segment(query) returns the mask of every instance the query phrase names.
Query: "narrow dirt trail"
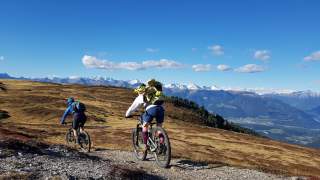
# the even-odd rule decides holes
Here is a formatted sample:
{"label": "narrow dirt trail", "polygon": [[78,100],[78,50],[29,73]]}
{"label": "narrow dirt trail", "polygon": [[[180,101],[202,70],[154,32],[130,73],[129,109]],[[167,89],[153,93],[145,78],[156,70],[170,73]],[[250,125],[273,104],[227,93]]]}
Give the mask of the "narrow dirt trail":
{"label": "narrow dirt trail", "polygon": [[150,174],[152,174],[159,177],[159,179],[218,179],[222,180],[239,179],[265,180],[292,179],[296,179],[292,177],[287,177],[266,173],[248,169],[243,169],[222,165],[224,164],[213,164],[199,163],[193,162],[189,160],[183,159],[172,159],[170,168],[166,169],[161,168],[156,165],[155,160],[152,156],[148,155],[147,160],[145,161],[140,161],[135,158],[132,152],[123,151],[115,150],[98,150],[89,154],[105,159],[112,160],[114,164],[124,165],[129,168],[134,167],[145,171]]}

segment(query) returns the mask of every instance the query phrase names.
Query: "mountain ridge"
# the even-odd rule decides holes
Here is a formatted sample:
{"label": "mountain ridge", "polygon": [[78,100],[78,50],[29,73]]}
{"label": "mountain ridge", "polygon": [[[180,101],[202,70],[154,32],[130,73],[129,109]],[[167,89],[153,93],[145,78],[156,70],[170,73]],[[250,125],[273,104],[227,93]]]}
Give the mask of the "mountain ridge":
{"label": "mountain ridge", "polygon": [[[309,90],[300,90],[278,89],[256,88],[221,88],[215,85],[209,86],[201,86],[194,83],[185,84],[179,83],[170,83],[168,84],[164,84],[165,88],[177,90],[204,90],[211,91],[220,90],[234,92],[249,92],[254,93],[258,95],[278,95],[306,97],[320,97],[320,92],[317,92]],[[87,85],[110,85],[122,87],[134,88],[139,85],[143,83],[142,81],[137,79],[127,80],[117,80],[110,77],[95,76],[93,77],[80,77],[76,76],[64,77],[58,77],[56,76],[39,78],[17,77],[13,77],[6,73],[0,73],[0,79],[10,79],[31,80],[43,82],[67,83],[71,83]]]}

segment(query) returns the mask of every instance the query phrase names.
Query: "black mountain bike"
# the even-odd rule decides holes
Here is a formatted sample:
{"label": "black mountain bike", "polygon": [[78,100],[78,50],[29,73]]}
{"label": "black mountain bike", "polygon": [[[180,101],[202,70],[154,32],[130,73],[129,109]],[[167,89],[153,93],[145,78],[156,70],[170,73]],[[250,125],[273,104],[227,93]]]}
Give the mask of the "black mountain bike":
{"label": "black mountain bike", "polygon": [[[91,142],[89,134],[86,131],[80,132],[80,128],[78,128],[77,131],[78,136],[79,140],[79,145],[81,150],[85,152],[90,152],[91,146]],[[74,137],[73,129],[71,128],[67,130],[66,137],[66,141],[68,145],[72,145],[75,146],[77,145],[75,135]]]}
{"label": "black mountain bike", "polygon": [[[148,153],[152,153],[154,155],[157,165],[164,168],[170,167],[169,166],[171,158],[171,148],[169,138],[165,130],[161,127],[156,126],[156,123],[150,123],[148,131],[149,135],[148,142],[148,147],[149,147],[147,151],[144,150],[144,146],[142,132],[142,126],[143,122],[140,116],[139,117],[138,122],[136,126],[137,127],[132,130],[132,136],[133,150],[135,155],[137,159],[142,160],[146,160],[146,159]],[[163,137],[163,141],[161,142],[159,135],[161,133]]]}

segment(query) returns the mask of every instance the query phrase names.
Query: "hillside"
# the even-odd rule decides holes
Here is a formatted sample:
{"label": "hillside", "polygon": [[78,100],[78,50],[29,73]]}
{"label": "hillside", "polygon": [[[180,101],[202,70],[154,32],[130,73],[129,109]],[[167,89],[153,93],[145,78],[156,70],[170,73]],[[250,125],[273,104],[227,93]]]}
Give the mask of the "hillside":
{"label": "hillside", "polygon": [[[59,120],[65,108],[64,98],[72,96],[84,102],[87,106],[89,119],[86,125],[86,128],[92,137],[94,149],[108,149],[131,150],[130,135],[131,129],[136,125],[136,120],[132,119],[129,120],[124,118],[124,113],[134,98],[134,94],[129,89],[97,86],[63,85],[25,81],[7,80],[2,80],[9,90],[4,93],[0,93],[0,109],[8,112],[10,117],[1,120],[0,129],[18,133],[29,138],[51,144],[64,144],[64,137],[67,127],[59,126]],[[248,135],[203,126],[196,123],[200,116],[185,108],[177,107],[170,103],[166,103],[166,122],[164,126],[167,130],[171,139],[172,149],[174,157],[189,159],[195,161],[199,161],[211,163],[221,163],[233,166],[261,170],[269,172],[292,175],[315,176],[320,177],[320,150],[291,145],[271,140]]]}
{"label": "hillside", "polygon": [[[231,122],[239,124],[243,127],[252,129],[258,133],[273,139],[309,147],[320,147],[319,140],[320,125],[319,114],[311,110],[320,105],[320,94],[309,90],[305,91],[278,90],[240,89],[220,89],[215,86],[209,87],[201,87],[192,83],[188,85],[178,84],[168,84],[163,86],[167,96],[175,96],[191,100],[204,107],[210,112],[219,114]],[[94,86],[98,85],[131,88],[137,87],[142,82],[138,80],[117,80],[105,77],[68,77],[64,78],[54,77],[35,78],[13,77],[5,73],[0,74],[0,79],[33,80],[31,81],[65,84],[80,84],[90,86]],[[205,123],[211,127],[212,124]]]}

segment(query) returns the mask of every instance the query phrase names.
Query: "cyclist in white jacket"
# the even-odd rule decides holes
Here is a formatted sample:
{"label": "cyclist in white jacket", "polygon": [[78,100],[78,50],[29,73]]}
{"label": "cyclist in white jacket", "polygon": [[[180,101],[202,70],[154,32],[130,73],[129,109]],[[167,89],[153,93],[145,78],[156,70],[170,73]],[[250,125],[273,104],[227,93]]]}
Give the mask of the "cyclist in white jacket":
{"label": "cyclist in white jacket", "polygon": [[[164,102],[164,96],[162,92],[162,84],[154,79],[153,79],[148,82],[148,86],[142,84],[139,88],[135,89],[135,92],[139,94],[138,95],[132,104],[129,108],[126,113],[126,117],[130,117],[132,113],[136,111],[139,107],[143,106],[145,107],[145,111],[142,115],[143,125],[142,133],[143,139],[145,146],[145,150],[147,150],[148,130],[149,123],[155,118],[157,122],[157,126],[161,126],[164,121],[164,107],[162,106]],[[163,135],[161,134],[158,136],[160,137],[160,141],[163,141]]]}

